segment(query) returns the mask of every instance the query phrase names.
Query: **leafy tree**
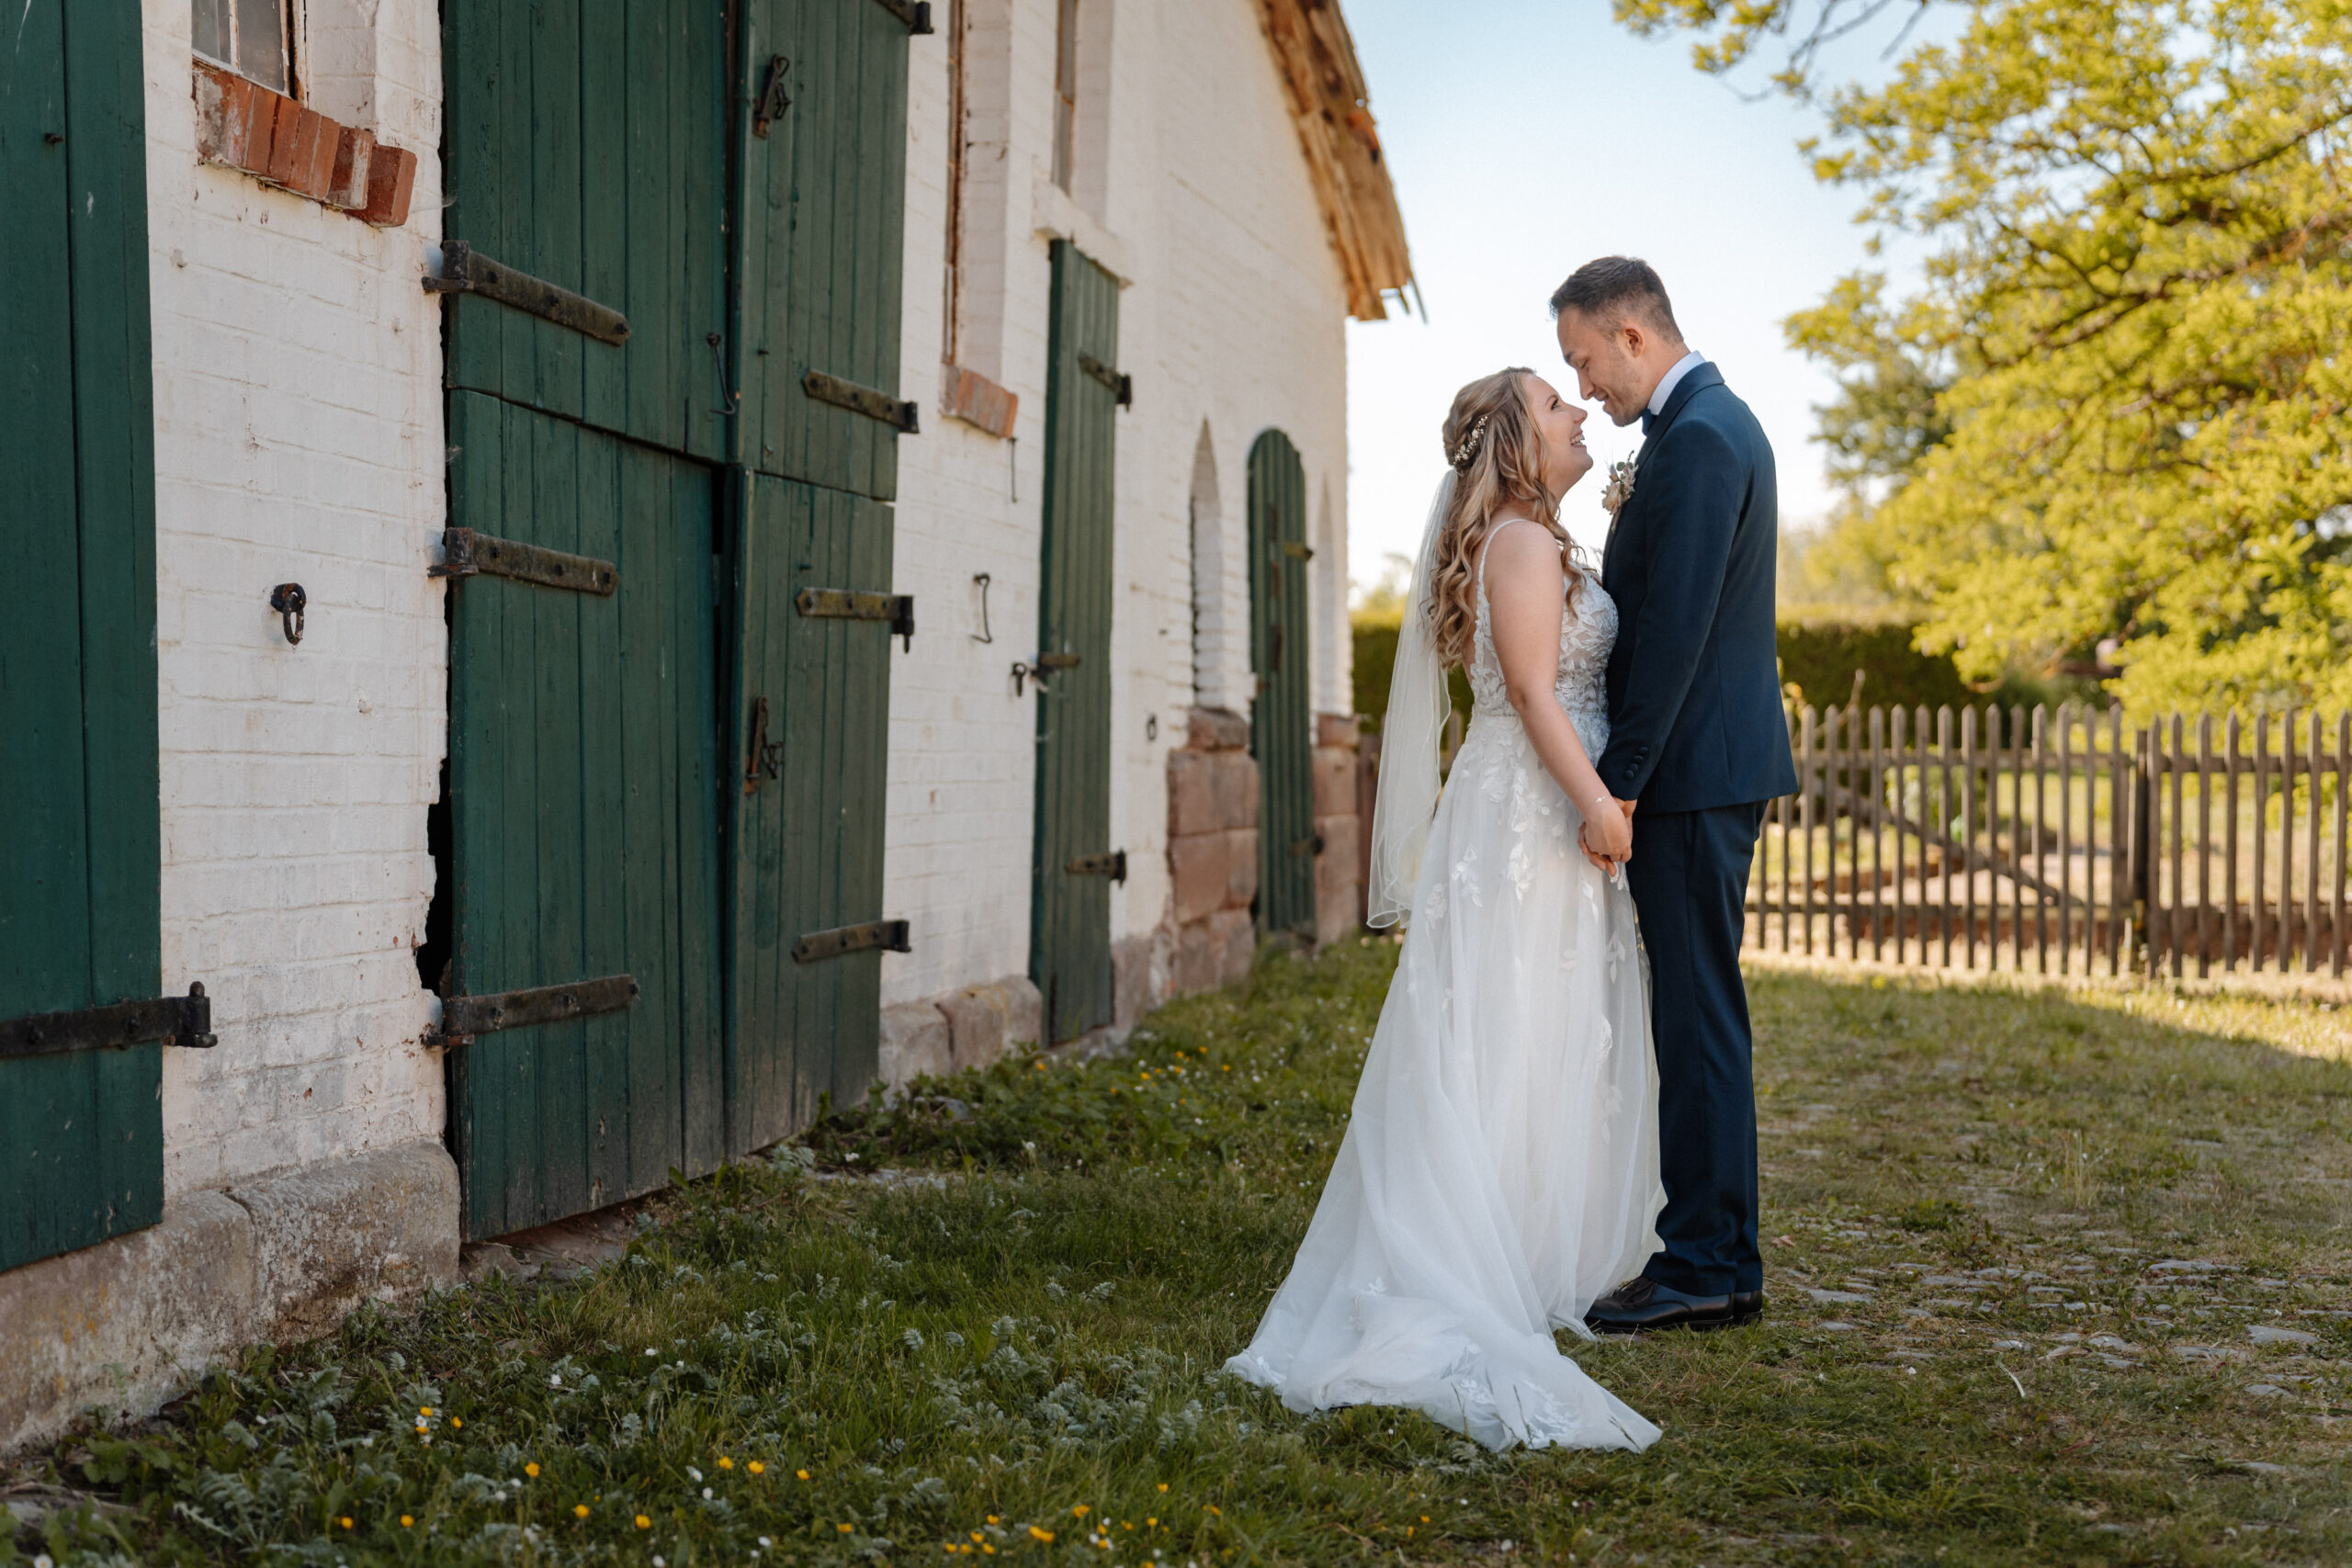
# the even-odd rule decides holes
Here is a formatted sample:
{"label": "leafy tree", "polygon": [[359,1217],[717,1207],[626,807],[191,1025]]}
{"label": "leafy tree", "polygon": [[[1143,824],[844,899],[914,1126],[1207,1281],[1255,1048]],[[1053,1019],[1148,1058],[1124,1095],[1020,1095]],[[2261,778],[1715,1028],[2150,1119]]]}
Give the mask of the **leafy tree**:
{"label": "leafy tree", "polygon": [[[1835,474],[1886,491],[1866,525],[1894,581],[1929,606],[1917,640],[1982,682],[2012,662],[2048,667],[2117,638],[2120,694],[2137,706],[2352,701],[2352,4],[2330,0],[1615,0],[1618,17],[1641,34],[1691,33],[1699,68],[1725,73],[1775,51],[1771,87],[1820,107],[1828,134],[1805,147],[1819,177],[1860,190],[1865,220],[1925,239],[1930,254],[1917,295],[1890,302],[1877,276],[1855,275],[1788,324],[1792,341],[1847,372],[1845,394],[1823,414]],[[1840,39],[1893,32],[1883,80],[1830,82],[1825,62]]]}

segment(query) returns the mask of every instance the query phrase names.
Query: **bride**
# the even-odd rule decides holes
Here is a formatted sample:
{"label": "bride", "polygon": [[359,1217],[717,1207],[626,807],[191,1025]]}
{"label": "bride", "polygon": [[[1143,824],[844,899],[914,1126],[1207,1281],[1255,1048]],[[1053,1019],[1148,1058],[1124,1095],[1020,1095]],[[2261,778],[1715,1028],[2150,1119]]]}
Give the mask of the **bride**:
{"label": "bride", "polygon": [[[1442,431],[1451,471],[1433,502],[1400,636],[1382,752],[1372,861],[1372,923],[1410,922],[1353,1104],[1351,1123],[1306,1238],[1249,1348],[1226,1365],[1301,1412],[1361,1404],[1410,1406],[1484,1444],[1644,1449],[1660,1431],[1558,1352],[1552,1330],[1577,1332],[1594,1298],[1641,1269],[1661,1204],[1654,1067],[1634,908],[1618,865],[1630,854],[1631,825],[1592,768],[1609,736],[1602,684],[1618,615],[1600,582],[1573,560],[1556,507],[1593,463],[1581,440],[1585,415],[1529,370],[1510,368],[1457,393]],[[1466,666],[1475,715],[1441,799],[1437,739],[1448,710],[1444,670]]]}

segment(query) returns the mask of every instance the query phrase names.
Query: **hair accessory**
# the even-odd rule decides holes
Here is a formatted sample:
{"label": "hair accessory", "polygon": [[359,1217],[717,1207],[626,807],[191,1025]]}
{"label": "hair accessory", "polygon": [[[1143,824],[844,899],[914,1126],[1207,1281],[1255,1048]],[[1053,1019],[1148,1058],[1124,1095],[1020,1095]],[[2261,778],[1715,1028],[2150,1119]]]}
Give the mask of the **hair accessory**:
{"label": "hair accessory", "polygon": [[1451,457],[1451,463],[1456,471],[1465,474],[1477,455],[1489,416],[1482,413],[1474,422]]}

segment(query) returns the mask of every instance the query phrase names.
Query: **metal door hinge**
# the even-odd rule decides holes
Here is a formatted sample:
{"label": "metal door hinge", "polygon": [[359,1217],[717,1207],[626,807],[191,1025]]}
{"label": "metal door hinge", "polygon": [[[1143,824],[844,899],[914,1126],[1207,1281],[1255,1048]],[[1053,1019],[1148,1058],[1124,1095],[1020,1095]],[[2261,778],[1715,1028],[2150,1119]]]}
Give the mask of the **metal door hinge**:
{"label": "metal door hinge", "polygon": [[462,1045],[477,1035],[626,1010],[639,994],[639,986],[631,975],[624,974],[564,984],[479,996],[456,996],[443,998],[441,1024],[426,1032],[425,1044],[447,1046]]}
{"label": "metal door hinge", "polygon": [[1290,541],[1283,541],[1280,546],[1281,554],[1290,558],[1304,561],[1311,560],[1315,553],[1312,548],[1301,542]]}
{"label": "metal door hinge", "polygon": [[871,950],[910,953],[908,920],[897,919],[871,922],[808,933],[799,938],[791,950],[796,963],[808,964]]}
{"label": "metal door hinge", "polygon": [[876,0],[879,5],[907,26],[911,36],[925,36],[933,34],[932,6],[927,0]]}
{"label": "metal door hinge", "polygon": [[812,369],[802,377],[803,392],[811,400],[837,406],[888,424],[908,435],[920,434],[918,408],[914,401],[899,400],[888,393],[863,386]]}
{"label": "metal door hinge", "polygon": [[1326,845],[1324,836],[1318,833],[1292,841],[1288,847],[1288,853],[1293,858],[1305,858],[1310,855],[1319,856],[1324,852]]}
{"label": "metal door hinge", "polygon": [[425,291],[438,293],[471,293],[551,321],[609,344],[619,345],[628,338],[631,327],[624,314],[566,288],[507,266],[472,249],[466,242],[453,240],[444,246],[442,274],[422,279]]}
{"label": "metal door hinge", "polygon": [[1078,356],[1078,364],[1082,372],[1106,387],[1113,392],[1117,406],[1131,409],[1133,405],[1132,376],[1122,373],[1091,355],[1081,353]]}
{"label": "metal door hinge", "polygon": [[469,528],[453,528],[443,531],[445,561],[428,569],[428,576],[453,578],[490,575],[609,597],[617,591],[617,569],[614,563],[481,534]]}
{"label": "metal door hinge", "polygon": [[1075,875],[1102,875],[1123,886],[1127,876],[1127,852],[1122,850],[1102,854],[1075,857],[1065,865],[1065,873]]}
{"label": "metal door hinge", "polygon": [[795,597],[796,605],[802,616],[888,622],[890,634],[903,638],[905,650],[910,651],[915,627],[913,596],[833,589],[802,588]]}
{"label": "metal door hinge", "polygon": [[210,1048],[218,1043],[210,1028],[209,1002],[201,983],[194,983],[186,998],[169,997],[62,1012],[22,1016],[0,1021],[0,1059],[128,1046],[154,1041],[175,1047]]}

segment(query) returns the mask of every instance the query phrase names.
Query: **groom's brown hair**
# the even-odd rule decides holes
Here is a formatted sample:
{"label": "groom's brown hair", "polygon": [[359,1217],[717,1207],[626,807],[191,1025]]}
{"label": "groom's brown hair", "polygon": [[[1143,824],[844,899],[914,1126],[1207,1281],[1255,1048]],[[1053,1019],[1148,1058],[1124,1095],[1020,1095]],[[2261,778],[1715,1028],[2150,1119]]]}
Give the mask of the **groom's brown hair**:
{"label": "groom's brown hair", "polygon": [[1550,310],[1555,318],[1570,310],[1605,323],[1615,313],[1634,314],[1679,341],[1682,335],[1662,281],[1653,267],[1637,257],[1610,256],[1590,261],[1577,269],[1551,294]]}

